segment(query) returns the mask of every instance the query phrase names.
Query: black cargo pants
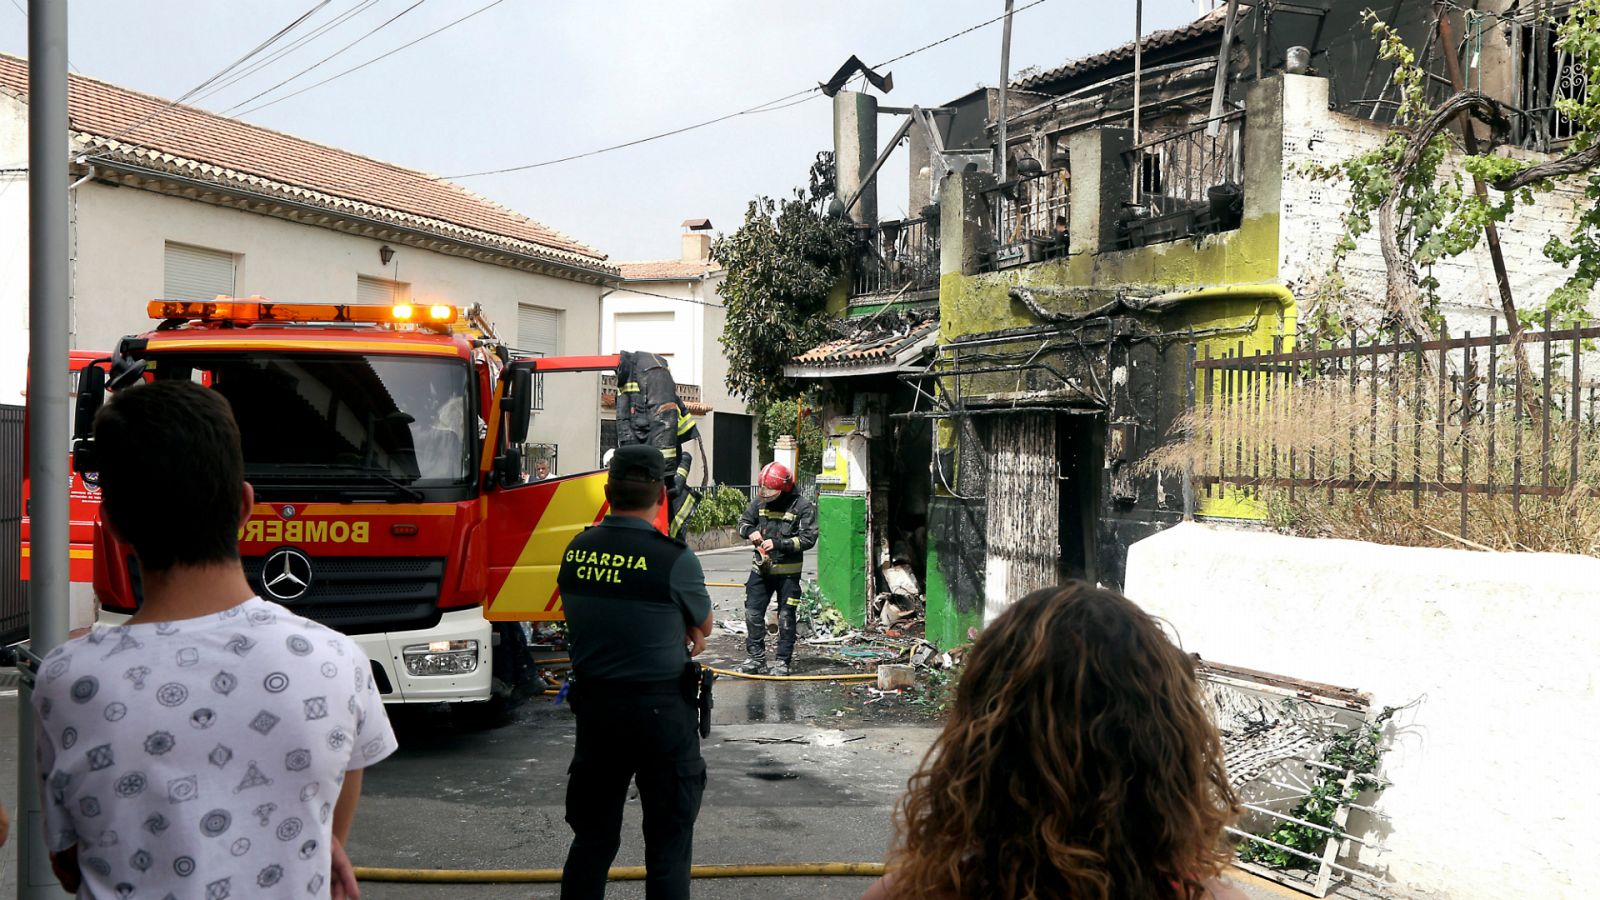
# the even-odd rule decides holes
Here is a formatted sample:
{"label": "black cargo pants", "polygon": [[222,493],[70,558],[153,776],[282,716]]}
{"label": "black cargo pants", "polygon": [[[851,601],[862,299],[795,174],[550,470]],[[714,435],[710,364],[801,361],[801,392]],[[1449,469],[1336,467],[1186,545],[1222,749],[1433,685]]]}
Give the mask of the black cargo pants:
{"label": "black cargo pants", "polygon": [[566,797],[566,819],[575,834],[563,869],[561,900],[586,900],[604,897],[608,871],[618,851],[625,802],[630,781],[637,781],[643,816],[646,864],[646,897],[654,900],[689,898],[693,830],[706,782],[706,767],[701,755],[697,709],[685,698],[677,681],[647,686],[587,683],[577,682],[570,697],[577,720],[577,737]]}
{"label": "black cargo pants", "polygon": [[752,659],[765,661],[766,610],[775,593],[778,600],[778,631],[776,659],[787,662],[791,660],[796,637],[796,615],[801,591],[800,574],[765,575],[753,569],[746,583],[745,617],[747,630],[747,654]]}

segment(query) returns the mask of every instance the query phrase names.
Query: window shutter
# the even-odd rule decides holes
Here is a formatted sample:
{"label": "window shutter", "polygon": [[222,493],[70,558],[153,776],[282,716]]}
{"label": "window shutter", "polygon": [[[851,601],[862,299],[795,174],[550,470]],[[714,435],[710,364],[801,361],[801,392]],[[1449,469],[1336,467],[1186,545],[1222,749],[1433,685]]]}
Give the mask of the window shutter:
{"label": "window shutter", "polygon": [[396,282],[380,279],[358,276],[357,289],[357,303],[365,305],[380,305],[391,306],[403,299]]}
{"label": "window shutter", "polygon": [[165,246],[164,287],[163,299],[191,301],[210,301],[219,296],[235,296],[235,255],[231,253],[169,242]]}
{"label": "window shutter", "polygon": [[556,310],[524,304],[519,306],[516,348],[522,352],[543,357],[560,355],[560,334],[561,312]]}

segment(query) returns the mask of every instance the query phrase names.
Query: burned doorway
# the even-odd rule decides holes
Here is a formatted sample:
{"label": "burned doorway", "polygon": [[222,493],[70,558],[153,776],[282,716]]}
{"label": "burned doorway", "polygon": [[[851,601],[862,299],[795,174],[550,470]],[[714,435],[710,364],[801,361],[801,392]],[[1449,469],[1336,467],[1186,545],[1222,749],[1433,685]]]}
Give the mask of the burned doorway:
{"label": "burned doorway", "polygon": [[985,621],[990,620],[1011,603],[1030,592],[1074,578],[1094,581],[1104,417],[1091,409],[1078,413],[1016,411],[986,417],[987,558],[985,565]]}

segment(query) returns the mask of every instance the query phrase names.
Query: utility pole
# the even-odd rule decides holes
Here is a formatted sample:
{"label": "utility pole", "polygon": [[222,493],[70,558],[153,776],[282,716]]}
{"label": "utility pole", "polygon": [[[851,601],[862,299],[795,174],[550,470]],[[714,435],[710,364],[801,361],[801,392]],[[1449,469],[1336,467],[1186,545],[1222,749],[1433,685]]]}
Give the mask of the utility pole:
{"label": "utility pole", "polygon": [[1136,0],[1135,5],[1134,65],[1133,84],[1132,131],[1132,142],[1136,148],[1142,143],[1141,130],[1142,70],[1142,20],[1143,0]]}
{"label": "utility pole", "polygon": [[1007,180],[1008,158],[1008,98],[1009,66],[1014,0],[1005,0],[1005,8],[1001,55],[1001,69],[998,100],[998,134],[999,156],[997,167],[997,181],[1003,183]]}
{"label": "utility pole", "polygon": [[[29,97],[29,313],[30,345],[28,390],[30,507],[30,651],[41,657],[66,639],[69,582],[68,435],[69,424],[68,257],[68,164],[70,147],[67,95],[67,0],[29,0],[28,33]],[[60,896],[60,888],[50,868],[44,839],[39,780],[34,757],[34,719],[30,688],[25,682],[20,690],[18,739],[17,892],[18,900],[44,900]]]}

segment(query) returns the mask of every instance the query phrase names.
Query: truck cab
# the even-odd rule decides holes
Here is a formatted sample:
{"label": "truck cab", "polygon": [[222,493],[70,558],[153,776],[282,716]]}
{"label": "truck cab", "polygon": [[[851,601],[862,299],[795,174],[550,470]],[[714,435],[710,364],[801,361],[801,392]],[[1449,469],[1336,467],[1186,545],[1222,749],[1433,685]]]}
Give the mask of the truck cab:
{"label": "truck cab", "polygon": [[[80,393],[74,467],[92,482],[95,450],[87,426],[105,393],[146,380],[183,379],[203,383],[227,398],[240,428],[247,479],[255,488],[256,504],[239,533],[245,575],[259,595],[353,637],[373,662],[373,679],[387,703],[483,702],[516,683],[515,651],[522,647],[520,622],[562,618],[554,572],[568,539],[604,515],[603,473],[591,472],[531,483],[523,476],[520,449],[527,436],[533,379],[537,371],[586,371],[615,364],[609,358],[517,360],[478,312],[449,306],[381,307],[220,299],[210,303],[152,301],[149,313],[162,324],[153,331],[124,338],[111,357],[95,361]],[[132,551],[97,523],[93,531],[94,588],[101,623],[125,622],[142,602],[141,574]]]}

